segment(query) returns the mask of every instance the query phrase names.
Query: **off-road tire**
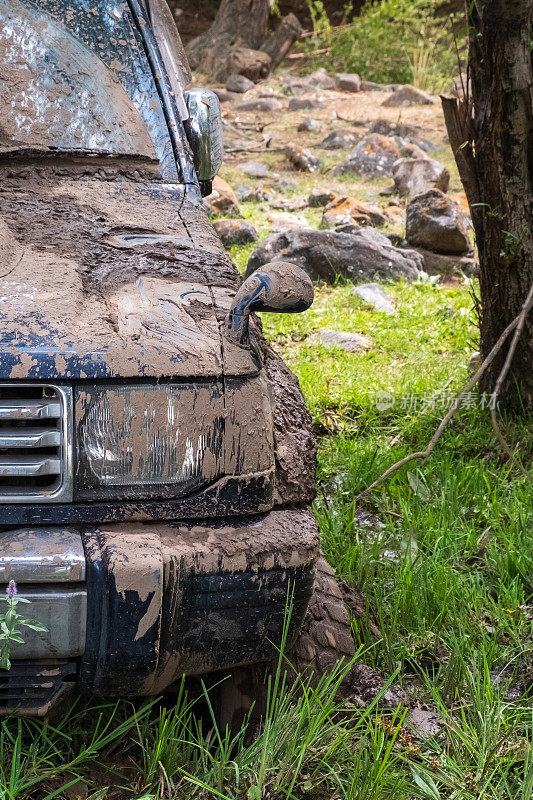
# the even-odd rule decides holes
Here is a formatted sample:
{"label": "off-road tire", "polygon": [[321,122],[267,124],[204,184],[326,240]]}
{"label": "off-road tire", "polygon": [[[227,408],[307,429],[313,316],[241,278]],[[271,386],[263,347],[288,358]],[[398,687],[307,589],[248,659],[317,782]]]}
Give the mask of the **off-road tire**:
{"label": "off-road tire", "polygon": [[337,661],[342,658],[347,662],[356,654],[349,615],[333,570],[322,555],[317,562],[314,589],[300,633],[289,655],[289,659],[295,670],[307,678],[311,678],[311,683],[316,685],[322,676],[331,670]]}

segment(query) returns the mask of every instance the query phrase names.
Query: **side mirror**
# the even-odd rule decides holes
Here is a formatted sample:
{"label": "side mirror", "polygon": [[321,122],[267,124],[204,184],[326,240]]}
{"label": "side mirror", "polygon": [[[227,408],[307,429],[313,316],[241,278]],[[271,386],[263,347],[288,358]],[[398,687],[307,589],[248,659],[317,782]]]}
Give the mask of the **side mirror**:
{"label": "side mirror", "polygon": [[305,311],[312,305],[314,298],[314,289],[310,278],[300,267],[288,262],[271,262],[257,269],[242,285],[236,294],[226,320],[226,336],[229,340],[242,347],[248,347],[250,343],[249,336],[249,316],[252,311],[266,311],[282,313],[292,313]]}
{"label": "side mirror", "polygon": [[186,134],[193,153],[194,164],[203,197],[209,195],[212,190],[212,182],[220,168],[224,157],[223,136],[223,126],[218,97],[212,91],[205,89],[191,89],[184,94],[189,117],[184,123]]}

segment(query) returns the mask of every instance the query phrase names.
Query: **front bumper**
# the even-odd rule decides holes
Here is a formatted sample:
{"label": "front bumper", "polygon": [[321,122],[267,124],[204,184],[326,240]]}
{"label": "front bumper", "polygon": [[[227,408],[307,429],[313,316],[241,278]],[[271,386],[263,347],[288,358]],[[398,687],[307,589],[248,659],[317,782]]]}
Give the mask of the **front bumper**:
{"label": "front bumper", "polygon": [[57,675],[64,674],[63,663],[75,664],[75,678],[71,667],[68,678],[82,692],[110,696],[139,696],[159,693],[182,675],[194,675],[265,661],[275,656],[281,640],[289,599],[291,607],[289,638],[297,634],[312,592],[315,562],[318,554],[318,533],[311,510],[277,510],[262,516],[199,523],[109,525],[96,528],[45,528],[5,531],[0,536],[0,581],[17,580],[20,594],[33,602],[18,609],[25,615],[42,620],[49,630],[43,634],[24,630],[25,643],[13,647],[14,672],[26,675],[27,691],[16,678],[17,692],[9,694],[9,672],[3,676],[4,687],[0,694],[0,708],[27,706],[37,712],[34,688],[43,669],[57,665]]}

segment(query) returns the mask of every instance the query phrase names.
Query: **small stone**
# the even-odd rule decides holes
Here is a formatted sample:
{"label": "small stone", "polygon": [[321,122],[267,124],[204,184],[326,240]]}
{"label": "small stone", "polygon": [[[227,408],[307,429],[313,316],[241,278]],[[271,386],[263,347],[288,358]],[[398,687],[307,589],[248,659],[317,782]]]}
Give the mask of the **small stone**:
{"label": "small stone", "polygon": [[335,228],[339,225],[354,222],[358,225],[384,226],[387,222],[387,218],[379,208],[362,202],[350,197],[341,197],[337,196],[325,207],[322,219],[322,227],[327,228]]}
{"label": "small stone", "polygon": [[450,177],[448,170],[438,161],[426,157],[422,158],[402,158],[393,165],[393,177],[397,192],[402,196],[423,194],[431,189],[438,189],[445,193],[449,187]]}
{"label": "small stone", "polygon": [[258,238],[258,234],[255,228],[249,223],[244,220],[236,219],[223,219],[218,220],[213,223],[215,230],[226,248],[230,248],[234,245],[255,242]]}
{"label": "small stone", "polygon": [[356,93],[361,90],[361,80],[359,75],[347,73],[336,73],[335,77],[337,88],[341,91]]}
{"label": "small stone", "polygon": [[243,112],[250,112],[254,111],[263,112],[273,112],[282,110],[283,106],[280,101],[273,97],[260,97],[255,99],[246,101],[241,103],[237,106],[237,110]]}
{"label": "small stone", "polygon": [[334,78],[328,74],[324,68],[320,68],[312,73],[307,77],[306,82],[310,87],[320,86],[326,90],[332,90],[336,88],[336,82]]}
{"label": "small stone", "polygon": [[359,137],[356,134],[349,131],[338,130],[330,133],[318,146],[323,149],[330,150],[343,149],[347,149],[354,146],[357,142]]}
{"label": "small stone", "polygon": [[229,76],[226,82],[226,90],[233,93],[244,94],[254,88],[255,84],[243,75],[238,74],[234,74]]}
{"label": "small stone", "polygon": [[322,107],[322,103],[316,99],[308,98],[292,98],[289,102],[289,111],[294,111],[316,109]]}
{"label": "small stone", "polygon": [[428,105],[433,103],[431,96],[425,92],[409,85],[404,85],[392,93],[381,105],[385,107],[407,107],[415,105]]}
{"label": "small stone", "polygon": [[241,95],[221,89],[215,89],[214,92],[217,96],[220,103],[230,102],[242,99],[241,98]]}
{"label": "small stone", "polygon": [[239,214],[239,205],[237,196],[231,186],[219,176],[216,176],[213,182],[213,193],[204,199],[204,203],[209,213],[213,215]]}
{"label": "small stone", "polygon": [[308,202],[310,207],[321,207],[325,206],[336,198],[338,196],[330,190],[326,190],[318,188],[316,188],[311,191]]}
{"label": "small stone", "polygon": [[394,164],[400,157],[400,150],[396,142],[389,138],[378,134],[368,134],[356,145],[345,161],[336,167],[334,173],[339,174],[352,173],[362,175],[368,175],[373,177],[384,176],[392,177],[392,169]]}
{"label": "small stone", "polygon": [[298,132],[316,132],[320,131],[321,127],[320,123],[316,120],[308,118],[304,118],[300,123],[298,127]]}
{"label": "small stone", "polygon": [[479,369],[482,363],[481,354],[479,351],[475,351],[471,356],[468,363],[468,373],[473,376]]}
{"label": "small stone", "polygon": [[271,173],[267,165],[266,165],[261,162],[250,161],[242,164],[238,165],[238,169],[251,177],[262,178],[269,177]]}
{"label": "small stone", "polygon": [[382,312],[388,315],[392,315],[396,313],[395,307],[391,297],[387,294],[380,284],[376,283],[364,284],[354,287],[354,293],[367,303]]}
{"label": "small stone", "polygon": [[464,254],[470,250],[471,246],[468,234],[468,219],[459,206],[443,193],[437,189],[433,189],[414,198],[407,206],[406,219],[406,237],[409,243],[438,253]]}
{"label": "small stone", "polygon": [[288,230],[301,229],[310,228],[309,224],[305,218],[289,212],[271,213],[267,218],[267,221],[271,230],[277,232]]}
{"label": "small stone", "polygon": [[309,150],[298,145],[292,145],[287,148],[286,153],[287,158],[296,169],[306,172],[314,172],[322,166],[322,162],[312,154]]}
{"label": "small stone", "polygon": [[307,338],[306,343],[313,345],[320,344],[328,348],[338,347],[348,352],[364,352],[372,346],[372,340],[367,336],[361,334],[338,331],[322,328]]}
{"label": "small stone", "polygon": [[275,198],[275,193],[273,189],[267,186],[250,187],[243,185],[238,185],[236,188],[236,192],[237,196],[241,202],[270,202]]}

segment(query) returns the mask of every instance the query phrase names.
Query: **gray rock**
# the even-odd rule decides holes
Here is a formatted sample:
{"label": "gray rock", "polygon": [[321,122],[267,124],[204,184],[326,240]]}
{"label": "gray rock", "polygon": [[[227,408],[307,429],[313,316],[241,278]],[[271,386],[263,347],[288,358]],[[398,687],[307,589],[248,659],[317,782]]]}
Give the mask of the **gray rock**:
{"label": "gray rock", "polygon": [[220,103],[230,102],[242,99],[240,95],[233,92],[229,92],[223,89],[215,89],[214,92],[217,96]]}
{"label": "gray rock", "polygon": [[259,245],[248,262],[246,276],[250,275],[259,267],[270,261],[283,260],[298,264],[315,280],[323,280],[329,283],[334,283],[338,275],[343,275],[356,283],[368,281],[376,276],[382,280],[402,278],[409,281],[416,280],[424,264],[423,259],[416,251],[395,248],[384,235],[372,228],[361,228],[352,233],[343,233],[327,230],[291,230],[272,235]]}
{"label": "gray rock", "polygon": [[255,84],[243,75],[238,74],[234,74],[229,76],[226,82],[226,90],[233,93],[244,94],[254,88]]}
{"label": "gray rock", "polygon": [[298,145],[292,145],[287,148],[286,153],[288,159],[295,168],[301,171],[308,172],[313,172],[317,170],[322,166],[322,162],[311,153],[311,151]]}
{"label": "gray rock", "polygon": [[260,178],[269,177],[271,173],[267,165],[266,165],[261,162],[250,161],[242,164],[238,165],[238,169],[251,177]]}
{"label": "gray rock", "polygon": [[334,200],[337,195],[330,190],[325,190],[320,188],[316,188],[311,191],[308,201],[310,207],[321,207],[325,206],[333,200]]}
{"label": "gray rock", "polygon": [[268,112],[280,111],[283,107],[282,103],[277,99],[273,97],[264,97],[262,98],[258,98],[241,103],[237,106],[237,110],[245,112],[249,111]]}
{"label": "gray rock", "polygon": [[414,126],[403,123],[390,122],[382,118],[380,118],[375,121],[370,129],[369,133],[377,133],[386,136],[399,136],[406,139],[416,138],[419,129]]}
{"label": "gray rock", "polygon": [[404,85],[392,93],[382,104],[385,107],[407,107],[415,105],[428,105],[433,103],[431,96],[425,92],[409,85]]}
{"label": "gray rock", "polygon": [[289,102],[289,111],[308,110],[313,109],[317,109],[322,107],[322,103],[316,99],[310,98],[292,98]]}
{"label": "gray rock", "polygon": [[338,130],[330,133],[318,146],[323,149],[329,150],[346,149],[354,146],[357,142],[359,137],[350,131]]}
{"label": "gray rock", "polygon": [[336,82],[334,78],[328,74],[324,68],[320,68],[309,75],[306,80],[306,82],[312,89],[318,85],[327,90],[331,90],[336,88]]}
{"label": "gray rock", "polygon": [[300,123],[298,127],[298,132],[316,132],[320,131],[321,127],[320,123],[316,120],[308,118],[304,118]]}
{"label": "gray rock", "polygon": [[357,144],[348,156],[346,160],[335,168],[334,173],[339,174],[353,173],[360,175],[366,175],[374,177],[385,176],[392,177],[392,169],[394,164],[400,157],[400,150],[396,142],[389,138],[378,134],[368,134]]}
{"label": "gray rock", "polygon": [[255,228],[249,223],[244,220],[238,219],[222,219],[214,222],[213,225],[217,233],[225,247],[229,248],[234,245],[239,244],[244,244],[254,242],[258,240],[258,234]]}
{"label": "gray rock", "polygon": [[372,91],[384,91],[386,87],[384,84],[375,83],[370,81],[362,80],[360,86],[361,91],[365,92]]}
{"label": "gray rock", "polygon": [[325,328],[321,328],[307,338],[306,343],[313,345],[320,344],[328,348],[337,347],[349,352],[363,352],[372,346],[372,340],[367,336],[361,334],[331,330]]}
{"label": "gray rock", "polygon": [[448,171],[440,162],[427,157],[422,158],[402,158],[393,165],[393,175],[396,191],[402,196],[423,194],[431,189],[438,189],[445,193],[449,188],[450,176]]}
{"label": "gray rock", "polygon": [[406,237],[409,243],[438,253],[464,254],[470,250],[471,246],[468,234],[468,219],[458,204],[437,189],[433,189],[416,197],[408,204],[406,214]]}
{"label": "gray rock", "polygon": [[424,271],[431,275],[456,276],[465,275],[469,277],[476,277],[479,273],[479,264],[473,255],[468,254],[462,255],[453,255],[441,253],[437,253],[421,248],[417,247],[417,249],[424,259]]}
{"label": "gray rock", "polygon": [[369,283],[354,287],[354,293],[356,294],[367,303],[373,306],[378,310],[384,312],[385,314],[392,315],[396,313],[395,307],[391,297],[385,291],[379,283]]}
{"label": "gray rock", "polygon": [[271,202],[275,197],[275,193],[273,189],[267,186],[250,187],[245,185],[239,184],[235,190],[236,194],[240,201],[245,202]]}
{"label": "gray rock", "polygon": [[354,73],[336,73],[335,77],[337,88],[342,91],[354,93],[361,91],[361,81],[360,76]]}

